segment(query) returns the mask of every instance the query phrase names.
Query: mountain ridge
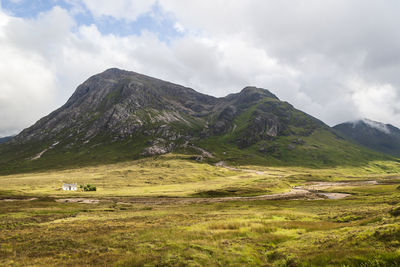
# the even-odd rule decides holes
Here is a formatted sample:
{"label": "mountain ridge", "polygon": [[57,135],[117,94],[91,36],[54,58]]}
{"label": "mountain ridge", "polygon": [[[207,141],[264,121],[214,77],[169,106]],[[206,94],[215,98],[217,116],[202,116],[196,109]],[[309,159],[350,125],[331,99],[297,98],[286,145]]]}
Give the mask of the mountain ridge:
{"label": "mountain ridge", "polygon": [[82,83],[63,106],[44,117],[29,128],[25,129],[8,143],[0,146],[0,163],[3,167],[4,172],[72,166],[83,164],[96,164],[135,159],[144,156],[152,156],[171,152],[184,153],[197,153],[204,150],[214,158],[204,159],[210,161],[224,160],[233,163],[276,164],[325,165],[346,164],[346,158],[358,158],[364,160],[371,158],[382,158],[382,156],[350,144],[338,137],[332,129],[321,121],[295,108],[289,103],[282,101],[268,90],[251,86],[246,87],[237,93],[218,98],[200,93],[190,88],[168,82],[137,73],[113,68],[91,77]]}

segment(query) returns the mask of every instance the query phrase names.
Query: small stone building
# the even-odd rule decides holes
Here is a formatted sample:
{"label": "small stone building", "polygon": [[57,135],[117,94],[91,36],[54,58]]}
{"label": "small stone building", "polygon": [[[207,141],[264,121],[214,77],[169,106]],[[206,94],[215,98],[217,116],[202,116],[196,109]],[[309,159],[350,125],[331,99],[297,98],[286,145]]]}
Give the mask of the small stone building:
{"label": "small stone building", "polygon": [[77,184],[78,183],[67,184],[66,182],[64,185],[63,183],[62,189],[65,191],[76,191],[78,187]]}

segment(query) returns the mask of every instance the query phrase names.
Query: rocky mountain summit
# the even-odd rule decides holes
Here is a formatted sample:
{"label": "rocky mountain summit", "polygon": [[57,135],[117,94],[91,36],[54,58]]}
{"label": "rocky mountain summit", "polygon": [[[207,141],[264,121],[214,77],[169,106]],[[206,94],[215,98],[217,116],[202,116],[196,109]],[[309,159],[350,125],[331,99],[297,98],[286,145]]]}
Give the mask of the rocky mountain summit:
{"label": "rocky mountain summit", "polygon": [[[6,144],[0,145],[0,164],[12,170],[27,168],[62,166],[111,162],[167,153],[174,151],[185,153],[196,153],[211,158],[235,161],[250,159],[256,163],[268,162],[292,164],[308,159],[326,164],[335,162],[336,153],[332,156],[325,153],[333,142],[342,142],[328,126],[311,116],[296,109],[288,103],[281,101],[273,94],[267,90],[254,87],[246,87],[238,93],[219,98],[199,93],[192,89],[137,73],[113,68],[91,77],[79,86],[69,100],[64,105],[22,132]],[[342,144],[345,151],[348,144]]]}
{"label": "rocky mountain summit", "polygon": [[[274,95],[266,90],[254,87],[246,87],[240,93],[232,94],[222,98],[217,98],[199,93],[191,89],[136,73],[115,69],[110,69],[92,77],[80,85],[65,105],[39,121],[31,127],[23,131],[13,139],[13,143],[20,144],[32,141],[39,142],[44,141],[54,143],[69,140],[60,145],[86,144],[95,141],[96,137],[107,136],[112,141],[122,140],[130,138],[145,137],[147,142],[156,147],[149,146],[144,152],[148,154],[165,153],[170,151],[179,144],[216,135],[238,132],[236,142],[241,147],[246,147],[258,141],[283,135],[289,135],[293,133],[296,126],[308,126],[303,130],[302,135],[310,135],[315,128],[324,127],[323,123],[295,109],[290,105],[281,101]],[[249,120],[240,125],[234,121],[245,112],[249,112]]]}
{"label": "rocky mountain summit", "polygon": [[180,134],[171,131],[171,125],[175,123],[180,124],[187,130],[192,129],[199,120],[198,118],[208,114],[218,99],[200,94],[191,89],[135,73],[114,69],[110,69],[102,73],[94,76],[80,85],[65,105],[39,121],[31,127],[25,130],[15,138],[14,143],[21,143],[33,140],[50,140],[55,141],[67,138],[79,143],[86,143],[99,135],[109,135],[114,140],[132,137],[139,134],[150,135],[158,135],[174,139],[178,138]]}
{"label": "rocky mountain summit", "polygon": [[392,125],[374,121],[367,119],[362,119],[360,120],[339,124],[333,127],[337,132],[345,138],[349,140],[374,150],[396,156],[400,156],[400,130]]}

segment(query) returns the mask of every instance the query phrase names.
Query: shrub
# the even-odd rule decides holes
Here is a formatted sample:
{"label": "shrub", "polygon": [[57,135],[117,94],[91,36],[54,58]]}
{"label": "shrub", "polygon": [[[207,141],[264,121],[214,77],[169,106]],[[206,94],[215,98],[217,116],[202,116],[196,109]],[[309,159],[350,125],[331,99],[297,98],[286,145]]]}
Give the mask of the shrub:
{"label": "shrub", "polygon": [[97,190],[96,186],[90,184],[86,184],[88,185],[82,186],[80,187],[83,188],[84,191],[95,191]]}
{"label": "shrub", "polygon": [[393,208],[390,212],[391,215],[396,217],[399,216],[400,216],[400,205],[399,207]]}

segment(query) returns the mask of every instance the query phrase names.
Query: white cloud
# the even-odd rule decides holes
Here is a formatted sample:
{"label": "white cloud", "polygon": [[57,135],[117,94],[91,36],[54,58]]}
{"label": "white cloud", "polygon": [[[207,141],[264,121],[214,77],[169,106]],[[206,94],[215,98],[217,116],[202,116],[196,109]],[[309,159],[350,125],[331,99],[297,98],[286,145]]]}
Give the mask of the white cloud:
{"label": "white cloud", "polygon": [[368,119],[363,119],[362,121],[367,124],[371,127],[372,127],[387,134],[390,134],[390,130],[387,126],[387,125],[382,123],[373,121]]}
{"label": "white cloud", "polygon": [[367,84],[363,81],[358,79],[359,80],[352,81],[350,85],[353,90],[352,98],[354,104],[359,111],[361,117],[372,118],[380,122],[396,124],[400,123],[400,99],[399,92],[393,86],[389,84],[385,84],[381,85],[380,84],[374,85]]}
{"label": "white cloud", "polygon": [[44,57],[37,53],[28,49],[22,44],[11,38],[9,30],[12,25],[17,25],[21,26],[24,22],[22,20],[8,17],[0,12],[0,52],[0,75],[1,79],[0,102],[0,135],[12,134],[24,127],[34,122],[42,116],[46,115],[49,110],[57,107],[53,104],[55,95],[56,83],[55,78],[48,63]]}
{"label": "white cloud", "polygon": [[174,24],[174,28],[177,32],[181,33],[184,33],[185,31],[185,29],[183,25],[177,22]]}
{"label": "white cloud", "polygon": [[[306,111],[330,124],[334,124],[361,116],[368,116],[374,119],[390,120],[378,112],[367,112],[359,102],[355,102],[349,82],[360,76],[368,86],[389,84],[396,92],[400,90],[400,78],[397,73],[400,65],[400,33],[397,29],[400,19],[398,15],[400,8],[400,2],[392,0],[384,2],[353,0],[328,0],[323,2],[316,0],[298,1],[284,0],[280,1],[268,0],[257,0],[239,1],[217,0],[213,1],[193,0],[190,5],[182,5],[179,0],[163,0],[159,3],[188,28],[197,29],[221,43],[232,35],[241,36],[237,39],[246,43],[247,50],[262,50],[271,58],[276,59],[276,64],[297,72],[295,76],[280,71],[282,80],[258,79],[258,86],[270,88],[280,97],[291,102],[297,107]],[[253,70],[248,72],[242,71],[242,81],[261,76],[258,71]],[[400,119],[396,118],[396,125],[400,126]]]}
{"label": "white cloud", "polygon": [[132,21],[137,19],[140,14],[146,13],[150,11],[152,6],[155,4],[156,0],[129,0],[131,1],[123,0],[82,0],[86,6],[94,16],[98,17],[105,16],[110,16],[127,20]]}

